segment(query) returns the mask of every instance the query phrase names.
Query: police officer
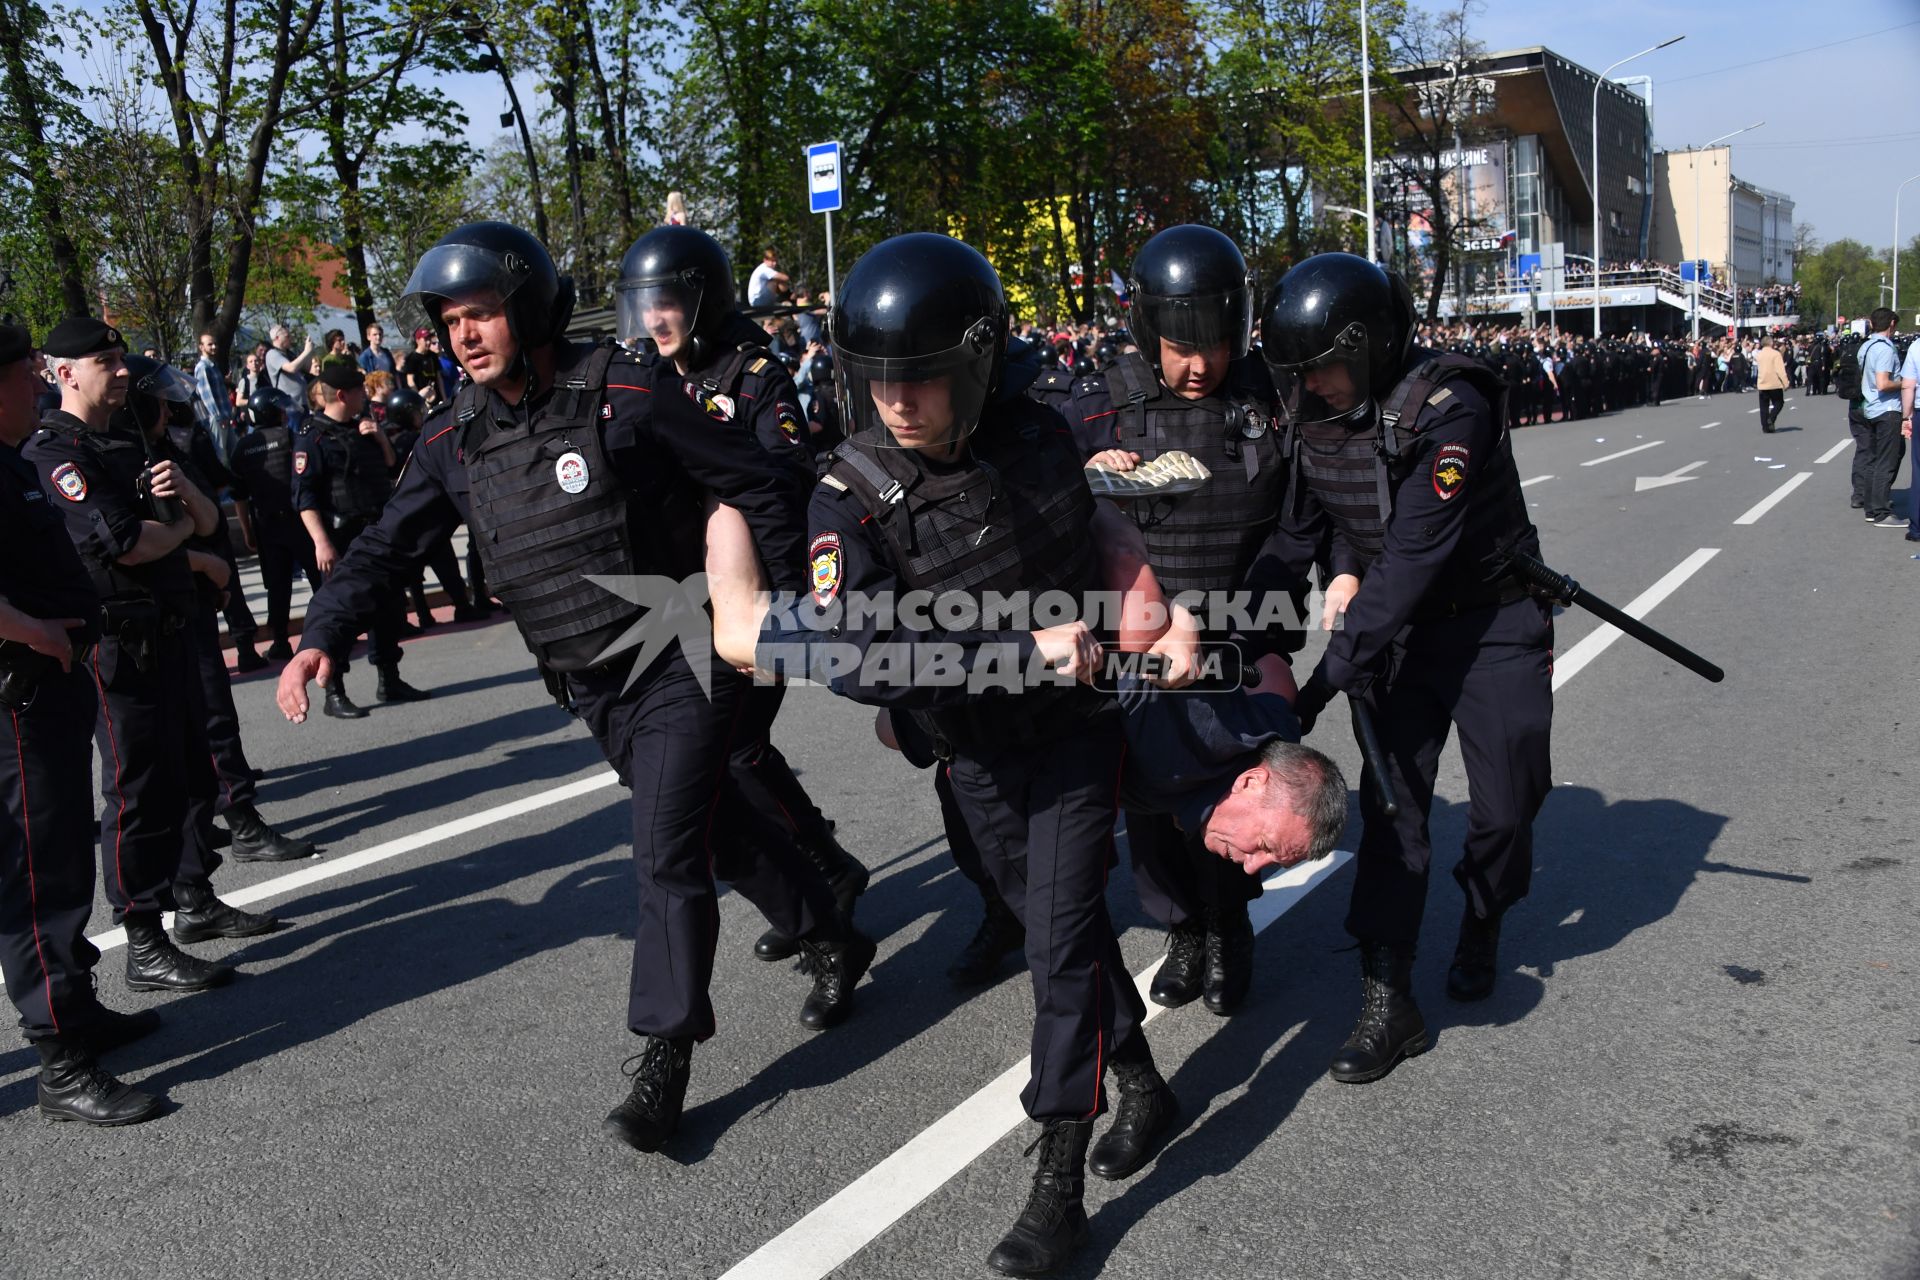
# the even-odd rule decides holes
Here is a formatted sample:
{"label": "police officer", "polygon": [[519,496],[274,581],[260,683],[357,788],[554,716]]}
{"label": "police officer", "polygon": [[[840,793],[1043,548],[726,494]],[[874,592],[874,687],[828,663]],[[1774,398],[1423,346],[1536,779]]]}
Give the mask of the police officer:
{"label": "police officer", "polygon": [[238,911],[216,898],[209,879],[220,863],[201,815],[211,815],[215,788],[191,623],[196,606],[194,576],[185,544],[192,535],[212,533],[218,512],[172,460],[156,460],[141,434],[112,428],[111,420],[130,392],[124,344],[117,330],[94,318],[69,318],[50,331],[43,346],[62,388],[62,403],[23,449],[61,513],[104,606],[103,634],[91,665],[100,705],[95,731],[102,776],[101,854],[107,896],[128,935],[127,982],[135,990],[197,991],[227,982],[234,970],[181,952],[161,928],[161,911],[175,907],[174,929],[180,939],[255,937],[279,927],[273,916]]}
{"label": "police officer", "polygon": [[577,346],[564,339],[574,295],[538,239],[506,223],[482,222],[457,228],[423,255],[407,287],[472,379],[448,410],[432,418],[381,518],[361,534],[310,605],[301,650],[280,676],[279,705],[295,723],[306,718],[308,680],[325,680],[394,576],[418,561],[465,517],[493,583],[557,695],[587,725],[632,796],[634,859],[640,897],[627,1023],[643,1043],[627,1065],[632,1091],[605,1121],[609,1134],[641,1150],[654,1150],[677,1129],[695,1043],[716,1031],[708,992],[717,937],[716,872],[799,944],[814,985],[799,1020],[819,1031],[843,1022],[876,947],[841,918],[829,888],[782,831],[742,801],[725,768],[740,689],[703,635],[617,643],[655,615],[588,578],[603,575],[654,584],[700,572],[704,501],[709,493],[745,518],[768,578],[778,588],[797,586],[803,542],[794,489],[747,431],[719,431],[686,396],[651,394],[644,365],[611,345]]}
{"label": "police officer", "polygon": [[[385,435],[365,410],[364,374],[351,362],[325,364],[320,374],[321,411],[309,419],[294,453],[294,505],[312,541],[315,562],[324,579],[353,542],[379,515],[392,489],[393,450]],[[379,674],[376,695],[380,702],[409,703],[432,696],[407,684],[399,675],[401,604],[400,592],[389,584],[383,589],[368,626],[369,655]],[[333,718],[362,719],[368,712],[350,700],[344,689],[345,660],[334,668],[323,709]]]}
{"label": "police officer", "polygon": [[845,439],[844,418],[839,401],[832,359],[829,353],[823,352],[814,356],[810,362],[809,376],[812,392],[807,408],[808,429],[816,459],[830,453]]}
{"label": "police officer", "polygon": [[[1084,455],[1111,469],[1126,470],[1170,451],[1185,451],[1212,472],[1204,490],[1183,497],[1131,503],[1133,518],[1144,534],[1151,566],[1165,594],[1237,592],[1250,587],[1249,575],[1278,517],[1287,476],[1273,424],[1272,387],[1265,369],[1249,352],[1254,306],[1252,275],[1234,241],[1211,227],[1185,224],[1160,231],[1143,245],[1131,266],[1132,328],[1139,345],[1097,377],[1079,380],[1068,416]],[[1147,912],[1169,928],[1167,955],[1149,991],[1155,1003],[1176,1008],[1201,996],[1214,1014],[1230,1015],[1243,1003],[1251,980],[1253,936],[1247,905],[1261,885],[1184,835],[1166,815],[1128,813],[1127,835],[1137,883]],[[1210,639],[1228,638],[1217,621]]]}
{"label": "police officer", "polygon": [[1347,928],[1359,940],[1366,991],[1362,1017],[1331,1066],[1336,1081],[1369,1082],[1428,1046],[1427,1034],[1410,986],[1431,855],[1427,826],[1439,756],[1452,725],[1458,727],[1470,792],[1467,836],[1456,876],[1468,898],[1446,990],[1456,1000],[1482,999],[1493,990],[1500,916],[1527,892],[1532,859],[1531,824],[1549,788],[1551,614],[1510,578],[1505,564],[1512,553],[1539,554],[1499,409],[1503,386],[1477,364],[1413,346],[1413,299],[1401,279],[1352,254],[1323,254],[1289,270],[1268,298],[1262,328],[1266,356],[1288,408],[1297,486],[1283,521],[1291,570],[1305,574],[1325,534],[1332,544],[1327,624],[1343,611],[1345,620],[1300,695],[1296,710],[1308,727],[1336,691],[1362,700],[1373,712],[1390,763],[1399,816],[1384,816],[1370,787],[1361,786],[1364,826]]}
{"label": "police officer", "polygon": [[[217,815],[225,819],[236,862],[280,862],[314,857],[318,850],[312,844],[287,837],[268,824],[256,809],[256,774],[245,753],[231,683],[218,636],[224,597],[239,589],[238,573],[231,556],[231,538],[224,514],[215,503],[215,526],[210,534],[195,533],[184,545],[194,576],[197,605],[191,625],[206,721],[206,736],[218,784],[211,807],[196,802],[190,806],[188,821],[204,825]],[[125,358],[130,381],[127,403],[116,417],[128,432],[142,432],[152,443],[156,456],[170,459],[201,493],[213,494],[216,483],[201,467],[220,464],[210,449],[194,449],[195,457],[185,456],[194,441],[183,433],[187,428],[211,442],[192,415],[194,385],[180,370],[156,360],[131,354]],[[196,772],[203,766],[191,760],[187,766]]]}
{"label": "police officer", "polygon": [[[640,236],[625,254],[616,290],[618,338],[631,348],[643,347],[654,393],[687,395],[713,421],[745,427],[757,439],[775,472],[792,486],[798,506],[815,478],[811,434],[803,426],[797,388],[784,362],[774,359],[765,344],[767,333],[740,313],[735,304],[731,263],[723,248],[710,235],[689,226],[660,226]],[[871,879],[868,869],[838,844],[833,828],[769,736],[785,699],[785,686],[742,681],[743,712],[728,765],[742,794],[768,821],[790,827],[795,842],[830,884],[842,911],[848,913]],[[775,925],[756,941],[754,954],[769,962],[795,955],[798,941]]]}
{"label": "police officer", "polygon": [[[999,398],[1009,320],[999,278],[983,256],[955,239],[925,233],[895,237],[869,250],[843,282],[830,323],[852,434],[814,492],[809,512],[811,601],[769,621],[755,665],[771,673],[812,674],[859,702],[922,713],[949,749],[952,790],[1002,896],[1024,922],[1035,1001],[1031,1075],[1021,1097],[1028,1115],[1042,1124],[1038,1170],[1026,1209],[986,1261],[1004,1275],[1038,1275],[1062,1265],[1088,1232],[1082,1201],[1092,1121],[1107,1105],[1103,1072],[1116,1071],[1121,1113],[1092,1155],[1094,1172],[1117,1179],[1141,1168],[1172,1123],[1173,1098],[1154,1068],[1141,1023],[1145,1012],[1115,941],[1105,899],[1122,746],[1115,703],[1085,684],[1099,658],[1099,645],[1083,620],[1037,630],[948,629],[938,604],[919,622],[903,597],[909,589],[979,611],[983,593],[1083,596],[1095,584],[1094,502],[1061,418],[1017,394]],[[943,646],[960,678],[936,686],[883,674],[925,646]],[[1017,674],[1038,655],[1064,678],[1026,685]],[[1013,689],[987,692],[974,682],[996,666],[1012,673]]]}
{"label": "police officer", "polygon": [[295,437],[289,425],[290,400],[277,390],[261,389],[252,394],[239,416],[247,431],[236,441],[231,458],[232,492],[244,546],[257,554],[267,601],[268,628],[274,640],[264,656],[280,662],[293,657],[290,642],[290,610],[294,573],[298,568],[316,591],[322,580],[313,559],[313,543],[295,510],[293,494]]}
{"label": "police officer", "polygon": [[8,553],[0,558],[0,723],[13,741],[0,745],[0,968],[25,1034],[41,1058],[37,1105],[48,1116],[102,1125],[132,1124],[158,1114],[161,1100],[125,1085],[98,1065],[94,1055],[134,1040],[159,1026],[157,1013],[121,1014],[100,1004],[91,975],[100,954],[84,935],[93,904],[95,872],[88,784],[97,703],[88,663],[101,626],[98,598],[54,505],[18,449],[32,430],[39,379],[29,334],[22,328],[0,324],[0,534]]}
{"label": "police officer", "polygon": [[[433,570],[453,609],[453,621],[457,623],[484,621],[491,613],[476,610],[471,601],[450,536],[441,542],[427,558],[423,569],[412,577],[408,591],[413,600],[417,622],[421,630],[431,629],[435,624],[425,599],[424,572],[428,567]],[[418,441],[427,412],[424,398],[411,389],[401,388],[391,392],[380,406],[382,428],[386,433],[395,457],[394,475],[396,480]]]}

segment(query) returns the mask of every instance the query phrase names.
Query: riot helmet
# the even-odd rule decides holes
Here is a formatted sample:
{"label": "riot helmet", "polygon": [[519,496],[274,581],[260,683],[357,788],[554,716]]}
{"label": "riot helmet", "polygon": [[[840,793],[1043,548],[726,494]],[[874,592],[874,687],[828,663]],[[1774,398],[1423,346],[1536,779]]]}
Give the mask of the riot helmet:
{"label": "riot helmet", "polygon": [[427,409],[423,398],[415,391],[403,388],[390,393],[384,401],[385,423],[390,430],[419,430]]}
{"label": "riot helmet", "polygon": [[952,423],[943,440],[950,448],[972,432],[1001,380],[1010,318],[999,276],[983,255],[963,242],[937,233],[911,233],[886,240],[863,255],[843,282],[830,318],[831,346],[845,389],[842,399],[856,430],[869,432],[880,446],[919,448],[938,439],[916,440],[910,413],[904,439],[888,428],[875,401],[878,395],[944,381],[951,402]]}
{"label": "riot helmet", "polygon": [[254,431],[286,426],[294,404],[290,397],[276,390],[268,388],[256,391],[247,401],[244,410],[244,417]]}
{"label": "riot helmet", "polygon": [[809,382],[815,386],[830,385],[834,380],[834,366],[831,356],[825,353],[820,353],[811,358],[808,365]]}
{"label": "riot helmet", "polygon": [[662,312],[680,312],[689,336],[688,351],[674,353],[692,366],[703,364],[707,348],[736,304],[731,262],[724,248],[708,234],[692,227],[668,225],[655,228],[640,236],[623,256],[619,281],[615,284],[616,340],[630,348],[651,337],[657,344]]}
{"label": "riot helmet", "polygon": [[546,247],[528,231],[499,221],[481,221],[460,226],[429,248],[417,264],[404,290],[404,297],[417,302],[440,341],[442,351],[457,359],[439,303],[484,291],[497,293],[505,305],[510,331],[521,348],[518,359],[524,361],[527,349],[551,345],[562,338],[576,303],[573,279],[560,276]]}
{"label": "riot helmet", "polygon": [[801,363],[799,354],[789,350],[782,350],[774,352],[774,358],[792,374],[797,376],[800,371]]}
{"label": "riot helmet", "polygon": [[150,433],[167,419],[170,405],[190,405],[194,395],[194,384],[184,372],[171,364],[149,357],[129,354],[123,358],[130,378],[126,407],[142,433]]}
{"label": "riot helmet", "polygon": [[[1365,418],[1372,403],[1398,382],[1414,340],[1414,302],[1403,279],[1360,257],[1342,252],[1312,256],[1289,270],[1268,295],[1262,321],[1263,355],[1273,375],[1283,412],[1296,423]],[[1329,373],[1337,366],[1351,383],[1350,404],[1329,385]]]}
{"label": "riot helmet", "polygon": [[1160,365],[1160,340],[1202,349],[1227,347],[1230,359],[1239,359],[1249,351],[1254,307],[1253,277],[1241,252],[1229,237],[1210,227],[1190,223],[1165,229],[1146,241],[1134,259],[1128,284],[1132,303],[1131,327],[1140,352],[1157,371]]}

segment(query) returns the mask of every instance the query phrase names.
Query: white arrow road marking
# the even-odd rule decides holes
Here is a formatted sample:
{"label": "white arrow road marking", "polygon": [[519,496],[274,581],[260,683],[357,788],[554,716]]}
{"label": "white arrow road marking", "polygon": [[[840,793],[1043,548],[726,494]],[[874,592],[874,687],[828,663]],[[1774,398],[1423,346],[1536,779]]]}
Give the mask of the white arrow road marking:
{"label": "white arrow road marking", "polygon": [[1686,482],[1700,477],[1686,474],[1705,465],[1707,461],[1701,460],[1684,466],[1662,476],[1642,476],[1636,478],[1635,489],[1636,493]]}
{"label": "white arrow road marking", "polygon": [[1584,467],[1589,467],[1610,461],[1662,445],[1664,441],[1657,440],[1580,463]]}

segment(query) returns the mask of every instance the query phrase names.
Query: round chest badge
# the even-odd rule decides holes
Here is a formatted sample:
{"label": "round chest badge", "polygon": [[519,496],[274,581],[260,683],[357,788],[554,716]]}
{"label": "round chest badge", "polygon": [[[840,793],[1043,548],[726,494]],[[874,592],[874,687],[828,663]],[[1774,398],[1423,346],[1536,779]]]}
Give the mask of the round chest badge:
{"label": "round chest badge", "polygon": [[579,452],[567,452],[558,458],[555,465],[556,481],[564,493],[577,494],[585,491],[589,482],[589,471],[584,457]]}

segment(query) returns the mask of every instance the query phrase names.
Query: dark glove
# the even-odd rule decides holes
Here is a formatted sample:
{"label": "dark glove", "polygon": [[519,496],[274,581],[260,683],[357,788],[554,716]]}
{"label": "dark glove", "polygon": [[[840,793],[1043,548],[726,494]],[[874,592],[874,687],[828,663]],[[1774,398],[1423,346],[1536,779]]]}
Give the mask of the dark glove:
{"label": "dark glove", "polygon": [[1300,723],[1303,737],[1312,730],[1319,714],[1323,711],[1337,691],[1317,670],[1300,689],[1294,704],[1294,711]]}

